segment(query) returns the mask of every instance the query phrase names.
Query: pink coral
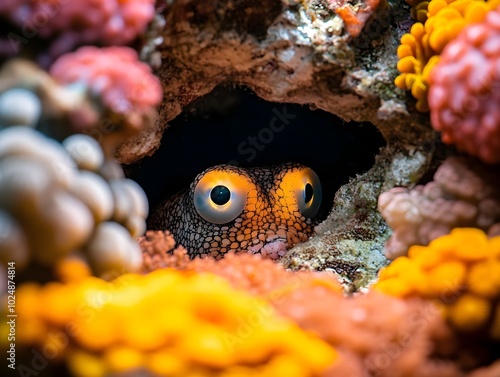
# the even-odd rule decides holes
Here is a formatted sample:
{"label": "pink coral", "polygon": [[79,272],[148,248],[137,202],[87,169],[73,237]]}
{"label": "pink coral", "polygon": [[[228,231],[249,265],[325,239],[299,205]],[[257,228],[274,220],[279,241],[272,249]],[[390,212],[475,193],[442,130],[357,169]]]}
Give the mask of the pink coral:
{"label": "pink coral", "polygon": [[448,358],[455,350],[455,337],[432,303],[417,299],[409,300],[396,299],[374,292],[347,298],[334,293],[323,287],[302,287],[289,292],[273,302],[278,311],[295,322],[302,328],[317,334],[339,352],[339,362],[330,369],[328,376],[375,376],[384,377],[405,376],[422,377],[426,376],[445,377],[453,377],[460,376],[459,367]]}
{"label": "pink coral", "polygon": [[100,95],[104,104],[114,112],[120,114],[125,114],[133,112],[140,112],[148,108],[159,104],[162,96],[162,89],[159,80],[152,74],[149,66],[139,61],[137,53],[128,47],[116,47],[100,48],[88,46],[79,49],[75,52],[67,54],[61,57],[52,65],[50,72],[61,84],[68,84],[83,82],[96,94]]}
{"label": "pink coral", "polygon": [[434,239],[448,233],[455,227],[476,227],[495,235],[498,231],[498,225],[500,221],[500,195],[498,191],[500,184],[500,177],[496,168],[485,166],[472,159],[456,157],[450,157],[439,168],[434,177],[434,181],[428,183],[424,186],[420,185],[411,190],[404,188],[394,188],[382,194],[379,198],[378,208],[384,218],[394,232],[386,245],[386,256],[392,259],[406,254],[410,245],[426,245]]}
{"label": "pink coral", "polygon": [[488,163],[500,163],[500,69],[500,50],[497,45],[500,38],[500,8],[489,12],[484,22],[466,27],[443,51],[440,61],[434,68],[430,77],[429,102],[433,127],[442,132],[443,142],[455,144],[457,148],[471,155],[476,156]]}
{"label": "pink coral", "polygon": [[[129,43],[146,30],[148,22],[153,18],[155,10],[154,5],[154,0],[94,0],[72,1],[50,0],[33,0],[11,1],[1,1],[0,8],[0,14],[8,17],[11,22],[23,28],[23,36],[28,38],[38,35],[44,38],[55,38],[51,48],[51,56],[57,56],[79,45],[99,42],[108,45],[121,45]],[[25,35],[28,32],[30,36]]]}
{"label": "pink coral", "polygon": [[83,87],[93,100],[98,102],[93,107],[103,109],[104,119],[88,119],[84,117],[73,117],[70,122],[74,124],[75,131],[89,133],[97,137],[103,146],[106,155],[112,155],[116,149],[124,141],[153,126],[155,122],[156,112],[155,106],[159,104],[162,98],[162,87],[157,77],[153,75],[150,68],[147,64],[140,62],[136,51],[128,47],[115,47],[99,48],[91,46],[79,48],[76,52],[63,55],[52,65],[50,72],[58,82],[69,87]]}

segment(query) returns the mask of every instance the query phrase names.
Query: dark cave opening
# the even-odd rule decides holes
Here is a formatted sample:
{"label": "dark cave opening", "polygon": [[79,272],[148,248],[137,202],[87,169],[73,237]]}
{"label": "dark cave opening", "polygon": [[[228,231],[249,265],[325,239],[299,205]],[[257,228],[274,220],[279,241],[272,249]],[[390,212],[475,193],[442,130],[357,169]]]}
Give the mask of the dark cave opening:
{"label": "dark cave opening", "polygon": [[126,168],[127,175],[138,182],[146,192],[152,209],[162,201],[179,191],[187,188],[196,175],[209,167],[220,164],[231,164],[243,167],[251,167],[271,165],[287,162],[296,162],[311,167],[319,176],[323,189],[323,204],[318,217],[324,220],[331,209],[336,191],[351,178],[370,169],[380,148],[385,146],[385,141],[379,131],[370,123],[346,122],[334,115],[321,110],[311,110],[308,106],[269,102],[257,97],[249,88],[220,85],[209,94],[195,101],[170,123],[164,133],[160,147],[153,156],[145,158]]}

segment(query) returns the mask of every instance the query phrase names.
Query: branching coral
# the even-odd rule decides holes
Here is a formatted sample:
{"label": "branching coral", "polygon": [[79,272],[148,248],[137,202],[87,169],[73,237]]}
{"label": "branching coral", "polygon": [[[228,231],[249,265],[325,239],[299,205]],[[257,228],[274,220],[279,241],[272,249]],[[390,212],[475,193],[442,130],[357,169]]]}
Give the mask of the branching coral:
{"label": "branching coral", "polygon": [[30,0],[14,1],[7,0],[0,3],[0,15],[5,17],[11,22],[23,29],[18,33],[9,33],[9,41],[16,46],[14,53],[18,53],[22,45],[26,45],[30,39],[37,35],[43,38],[53,39],[50,49],[50,56],[56,57],[82,44],[100,43],[107,45],[123,45],[131,42],[141,33],[145,32],[148,22],[154,17],[154,0],[128,0],[124,1],[114,0],[97,1],[93,0],[75,1],[48,0],[42,1]]}
{"label": "branching coral", "polygon": [[397,67],[401,73],[395,80],[396,87],[406,90],[411,90],[413,97],[417,99],[416,107],[418,111],[427,112],[429,108],[427,97],[429,86],[429,75],[439,60],[439,56],[447,44],[456,37],[465,26],[471,23],[482,21],[489,10],[494,9],[500,2],[496,0],[485,2],[481,0],[432,0],[428,2],[415,2],[414,15],[419,21],[412,26],[410,33],[404,34],[397,52],[399,60]]}
{"label": "branching coral", "polygon": [[497,168],[487,167],[474,160],[460,157],[450,157],[440,166],[434,176],[434,180],[424,186],[418,186],[410,190],[405,188],[394,188],[380,195],[378,206],[380,212],[394,233],[386,244],[386,256],[391,259],[401,255],[405,255],[411,245],[426,245],[435,238],[448,233],[455,227],[476,227],[493,234],[498,234],[498,225],[500,221],[500,194],[497,189],[500,185],[500,178]]}
{"label": "branching coral", "polygon": [[446,319],[460,332],[466,333],[487,331],[488,337],[500,342],[500,237],[488,238],[483,231],[473,228],[456,228],[450,234],[438,238],[426,246],[411,246],[407,257],[399,257],[380,272],[379,280],[374,289],[399,297],[409,297],[416,296],[434,300],[439,304]]}
{"label": "branching coral", "polygon": [[433,127],[442,132],[442,138],[444,142],[454,144],[461,150],[488,163],[500,163],[500,113],[498,109],[500,102],[500,72],[498,68],[500,61],[500,51],[497,46],[500,38],[500,8],[488,13],[484,22],[467,27],[443,52],[439,63],[435,67],[430,77],[431,89],[429,93],[429,102],[431,110],[431,118]]}
{"label": "branching coral", "polygon": [[[91,369],[95,377],[113,374],[147,372],[160,376],[191,376],[195,373],[206,376],[317,376],[336,360],[336,351],[316,337],[306,333],[291,322],[277,315],[266,302],[233,289],[222,278],[209,274],[196,274],[168,269],[162,269],[143,276],[127,274],[110,283],[91,277],[74,284],[52,283],[43,287],[35,285],[26,285],[18,289],[17,309],[19,314],[18,347],[32,345],[44,350],[55,337],[64,340],[58,346],[59,355],[65,357],[74,376],[87,376]],[[52,338],[46,334],[55,334]]]}

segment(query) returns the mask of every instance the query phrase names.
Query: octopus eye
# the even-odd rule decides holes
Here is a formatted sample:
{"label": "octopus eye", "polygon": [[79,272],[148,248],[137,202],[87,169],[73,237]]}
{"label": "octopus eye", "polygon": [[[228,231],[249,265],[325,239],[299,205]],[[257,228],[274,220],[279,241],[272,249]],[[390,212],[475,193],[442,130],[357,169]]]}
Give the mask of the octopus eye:
{"label": "octopus eye", "polygon": [[247,178],[235,172],[219,170],[212,170],[201,177],[196,186],[194,192],[194,205],[199,215],[205,220],[214,224],[225,224],[230,222],[237,218],[242,212],[246,204],[249,184]]}
{"label": "octopus eye", "polygon": [[297,195],[297,199],[299,210],[303,215],[310,218],[315,217],[319,210],[321,204],[322,198],[322,189],[321,184],[319,178],[313,170],[309,168],[305,168],[305,169],[301,171],[301,175],[299,179],[302,183],[302,187],[300,191]]}
{"label": "octopus eye", "polygon": [[316,216],[320,207],[322,199],[322,189],[320,181],[317,175],[312,169],[305,167],[301,167],[285,174],[280,184],[280,187],[285,194],[285,199],[289,206],[295,207],[304,217],[312,218]]}

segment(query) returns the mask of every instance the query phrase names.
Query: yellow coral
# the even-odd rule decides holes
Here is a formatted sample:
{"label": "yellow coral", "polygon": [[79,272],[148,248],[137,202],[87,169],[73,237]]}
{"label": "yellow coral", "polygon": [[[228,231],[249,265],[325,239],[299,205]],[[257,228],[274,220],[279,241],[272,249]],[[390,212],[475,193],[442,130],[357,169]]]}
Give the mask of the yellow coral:
{"label": "yellow coral", "polygon": [[461,331],[473,331],[487,326],[493,312],[496,319],[489,329],[489,333],[492,338],[500,338],[500,317],[499,308],[495,306],[500,297],[500,236],[489,239],[483,231],[473,228],[456,228],[449,234],[436,239],[427,246],[412,246],[408,253],[408,257],[398,257],[387,267],[381,270],[379,274],[379,281],[374,285],[374,289],[393,296],[402,297],[411,297],[418,296],[438,301],[443,313],[452,325]]}
{"label": "yellow coral", "polygon": [[404,34],[401,39],[401,43],[397,51],[399,60],[397,67],[400,74],[395,80],[395,84],[399,89],[410,90],[413,96],[417,100],[416,107],[418,111],[425,112],[429,110],[427,100],[427,96],[429,85],[428,79],[433,67],[438,63],[440,55],[446,45],[457,36],[464,27],[471,23],[482,21],[488,11],[494,9],[500,4],[500,0],[490,0],[486,2],[482,0],[431,0],[431,1],[409,2],[413,5],[412,12],[412,17],[418,21],[412,27],[409,33]]}
{"label": "yellow coral", "polygon": [[41,328],[34,337],[19,337],[18,347],[36,346],[43,347],[56,334],[60,347],[58,356],[67,360],[69,368],[75,376],[101,376],[138,370],[144,370],[160,375],[168,376],[207,375],[318,376],[335,361],[336,353],[331,347],[315,336],[307,333],[291,322],[277,315],[269,304],[263,300],[232,288],[227,280],[211,274],[197,274],[169,269],[161,269],[146,275],[127,274],[110,283],[90,276],[63,283],[50,283],[44,286],[30,285],[20,287],[18,293],[18,328]]}

